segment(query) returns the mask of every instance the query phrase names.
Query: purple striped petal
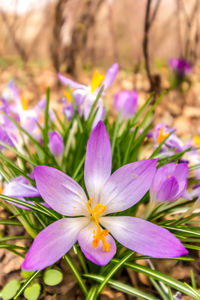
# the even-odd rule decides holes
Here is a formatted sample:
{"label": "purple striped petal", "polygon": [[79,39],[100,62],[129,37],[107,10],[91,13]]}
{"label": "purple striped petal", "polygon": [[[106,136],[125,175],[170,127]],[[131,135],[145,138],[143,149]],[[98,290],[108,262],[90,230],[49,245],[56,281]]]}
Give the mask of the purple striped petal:
{"label": "purple striped petal", "polygon": [[34,187],[24,183],[13,180],[9,183],[5,184],[4,189],[4,194],[8,196],[15,197],[40,197],[40,195],[37,189]]}
{"label": "purple striped petal", "polygon": [[108,70],[102,83],[101,86],[104,86],[104,91],[108,89],[115,79],[119,70],[119,65],[118,63],[114,63]]}
{"label": "purple striped petal", "polygon": [[79,232],[83,227],[87,225],[89,219],[85,218],[65,218],[57,221],[51,224],[38,234],[33,243],[27,254],[25,259],[22,265],[22,269],[27,270],[41,270],[48,266],[52,265],[62,257],[67,252],[68,252],[75,243]]}
{"label": "purple striped petal", "polygon": [[179,189],[179,186],[177,181],[175,177],[173,176],[174,177],[167,178],[160,187],[160,188],[157,193],[155,200],[156,201],[158,202],[173,201],[175,196],[176,196]]}
{"label": "purple striped petal", "polygon": [[103,246],[101,241],[100,240],[99,245],[95,249],[92,244],[94,233],[97,227],[94,223],[90,223],[88,226],[81,230],[78,236],[78,242],[80,246],[82,251],[86,257],[88,259],[94,263],[98,265],[103,266],[105,265],[112,259],[116,252],[116,245],[114,239],[109,234],[106,238],[106,243],[107,241],[110,245],[110,250],[108,251],[103,251]]}
{"label": "purple striped petal", "polygon": [[104,227],[110,231],[110,232],[119,243],[128,248],[141,254],[159,258],[167,258],[176,257],[188,254],[188,252],[177,238],[167,230],[150,222],[144,220],[139,218],[121,216],[119,217],[101,217],[100,222]]}
{"label": "purple striped petal", "polygon": [[[0,141],[6,144],[11,147],[14,147],[14,145],[12,141],[7,133],[4,129],[0,128]],[[0,150],[4,149],[4,146],[0,145]]]}
{"label": "purple striped petal", "polygon": [[106,210],[106,214],[111,213],[122,211],[132,206],[140,200],[146,193],[149,189],[151,185],[154,175],[156,171],[156,167],[157,159],[149,159],[145,160],[136,162],[123,166],[113,173],[108,180],[105,185],[100,195],[100,200],[99,202],[107,206]]}
{"label": "purple striped petal", "polygon": [[84,174],[85,184],[90,197],[93,197],[93,201],[92,204],[94,205],[98,202],[99,194],[104,184],[110,175],[111,171],[112,158],[111,147],[108,135],[104,124],[101,120],[99,122],[92,132],[87,144],[87,149],[86,153],[85,166]]}
{"label": "purple striped petal", "polygon": [[60,74],[58,74],[58,77],[63,84],[69,86],[73,89],[85,89],[86,87],[87,86],[78,83],[68,78],[67,78]]}
{"label": "purple striped petal", "polygon": [[46,166],[39,166],[34,169],[34,175],[36,183],[37,188],[40,193],[41,197],[56,211],[64,215],[70,216],[85,215],[89,215],[87,208],[87,198],[84,191],[78,183],[70,177],[58,170],[54,168]]}

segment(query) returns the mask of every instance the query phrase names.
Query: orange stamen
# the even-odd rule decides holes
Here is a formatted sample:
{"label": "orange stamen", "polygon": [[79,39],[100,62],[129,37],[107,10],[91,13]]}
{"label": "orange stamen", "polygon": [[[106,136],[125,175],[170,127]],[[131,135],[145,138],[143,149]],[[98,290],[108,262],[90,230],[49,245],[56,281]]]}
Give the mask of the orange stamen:
{"label": "orange stamen", "polygon": [[90,212],[92,220],[94,221],[97,227],[94,237],[92,242],[93,248],[97,248],[99,244],[100,240],[102,242],[103,246],[103,251],[107,251],[107,253],[110,249],[110,244],[106,241],[106,237],[108,236],[109,231],[107,230],[102,230],[99,224],[99,220],[98,219],[101,214],[105,211],[106,207],[106,205],[100,204],[95,205],[95,206],[92,210],[90,205],[93,198],[90,198],[87,203],[87,207],[89,212]]}
{"label": "orange stamen", "polygon": [[169,133],[164,133],[164,128],[162,128],[161,130],[160,128],[159,134],[157,139],[157,143],[160,144],[165,138],[169,136]]}

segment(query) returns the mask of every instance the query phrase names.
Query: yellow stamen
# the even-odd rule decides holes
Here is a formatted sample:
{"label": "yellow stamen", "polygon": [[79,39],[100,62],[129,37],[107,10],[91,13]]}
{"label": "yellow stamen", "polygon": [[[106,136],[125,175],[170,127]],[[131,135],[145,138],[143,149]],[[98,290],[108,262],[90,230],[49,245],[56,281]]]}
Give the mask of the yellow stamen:
{"label": "yellow stamen", "polygon": [[91,91],[92,93],[99,87],[103,80],[105,76],[104,75],[99,73],[95,71],[92,78],[91,85]]}
{"label": "yellow stamen", "polygon": [[100,240],[102,242],[103,246],[103,251],[110,251],[110,244],[106,241],[106,237],[108,236],[109,231],[107,230],[102,230],[99,224],[99,216],[105,211],[106,207],[106,205],[100,204],[95,205],[95,206],[92,210],[90,205],[93,198],[90,198],[87,203],[87,208],[91,215],[92,220],[94,221],[97,227],[97,229],[94,235],[92,243],[93,247],[93,248],[97,248],[99,244]]}
{"label": "yellow stamen", "polygon": [[[65,91],[64,94],[70,104],[72,101],[72,96],[70,92],[69,91]],[[70,90],[73,92],[73,89]]]}
{"label": "yellow stamen", "polygon": [[157,139],[157,143],[160,144],[165,138],[169,136],[169,133],[164,133],[164,128],[162,128],[161,130],[160,128],[159,134]]}
{"label": "yellow stamen", "polygon": [[28,108],[28,102],[27,98],[24,98],[21,100],[22,104],[23,110],[27,110]]}
{"label": "yellow stamen", "polygon": [[200,137],[196,136],[193,138],[192,144],[196,146],[196,147],[200,147]]}
{"label": "yellow stamen", "polygon": [[0,185],[0,194],[4,193],[3,192],[3,188],[1,183]]}

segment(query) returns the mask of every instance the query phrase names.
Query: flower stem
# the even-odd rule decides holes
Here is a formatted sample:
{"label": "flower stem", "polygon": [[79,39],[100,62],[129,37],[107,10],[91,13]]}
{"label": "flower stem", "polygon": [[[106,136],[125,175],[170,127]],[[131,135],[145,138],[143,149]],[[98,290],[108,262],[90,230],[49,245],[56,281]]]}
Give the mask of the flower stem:
{"label": "flower stem", "polygon": [[63,255],[65,256],[63,257],[66,263],[72,272],[79,284],[81,289],[86,296],[88,292],[87,293],[87,288],[81,276],[81,275],[76,266],[73,262],[69,256],[69,255],[65,254],[67,255]]}
{"label": "flower stem", "polygon": [[111,278],[119,269],[135,252],[131,251],[132,252],[128,252],[128,254],[122,259],[121,259],[119,263],[113,267],[113,268],[105,278],[103,282],[100,285],[95,296],[96,296],[96,299],[101,292],[107,283]]}

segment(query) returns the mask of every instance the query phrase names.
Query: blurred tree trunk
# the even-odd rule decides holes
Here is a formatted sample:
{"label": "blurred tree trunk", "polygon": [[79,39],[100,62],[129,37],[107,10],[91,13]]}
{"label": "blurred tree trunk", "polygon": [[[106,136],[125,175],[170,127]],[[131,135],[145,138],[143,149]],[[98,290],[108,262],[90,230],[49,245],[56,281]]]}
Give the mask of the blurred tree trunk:
{"label": "blurred tree trunk", "polygon": [[71,41],[70,45],[65,48],[65,53],[64,62],[66,65],[66,69],[65,67],[66,72],[72,74],[70,75],[74,76],[77,74],[77,70],[82,67],[82,57],[83,52],[85,49],[87,42],[90,30],[94,25],[95,23],[96,16],[101,5],[104,1],[105,0],[83,0],[81,1],[80,2],[81,8],[80,13],[74,26],[72,32]]}
{"label": "blurred tree trunk", "polygon": [[60,66],[60,55],[62,42],[61,39],[61,30],[63,25],[65,21],[65,19],[63,15],[64,8],[68,0],[58,0],[55,9],[54,19],[53,28],[53,36],[52,41],[50,45],[50,52],[54,68],[55,68],[56,72],[59,72]]}
{"label": "blurred tree trunk", "polygon": [[148,48],[149,42],[149,33],[153,23],[156,17],[161,1],[162,0],[157,0],[157,1],[154,8],[152,12],[151,11],[152,0],[147,0],[146,5],[145,19],[144,26],[143,48],[143,52],[145,64],[147,75],[149,81],[150,89],[151,93],[153,91],[155,92],[155,96],[159,93],[160,87],[160,77],[158,74],[152,75],[150,67],[149,56],[149,46]]}

